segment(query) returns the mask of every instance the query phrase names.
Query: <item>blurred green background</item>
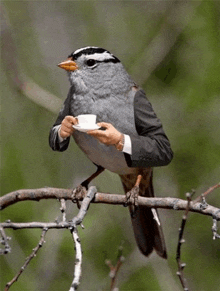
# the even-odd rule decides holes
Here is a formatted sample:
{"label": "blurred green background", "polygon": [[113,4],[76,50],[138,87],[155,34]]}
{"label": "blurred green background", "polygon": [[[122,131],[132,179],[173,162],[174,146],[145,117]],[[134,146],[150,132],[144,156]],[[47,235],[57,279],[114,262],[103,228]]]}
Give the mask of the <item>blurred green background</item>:
{"label": "blurred green background", "polygon": [[[38,188],[46,186],[69,188],[74,187],[96,169],[72,141],[68,150],[63,153],[53,152],[48,146],[48,133],[68,92],[69,82],[65,72],[55,65],[64,60],[71,52],[81,47],[90,45],[104,47],[119,58],[137,83],[143,87],[158,116],[162,121],[175,155],[171,165],[154,169],[155,192],[157,196],[185,197],[185,193],[193,188],[198,196],[211,186],[219,182],[220,172],[220,35],[220,1],[2,1],[1,18],[2,45],[1,50],[2,63],[1,70],[1,105],[2,110],[1,131],[2,135],[1,166],[1,196],[16,189],[27,188]],[[161,259],[154,254],[147,258],[143,257],[137,250],[127,209],[119,206],[100,205],[91,205],[84,222],[85,228],[80,233],[84,253],[83,260],[83,272],[79,290],[109,290],[110,280],[108,276],[109,270],[105,263],[106,258],[115,263],[119,245],[123,242],[125,260],[119,274],[117,286],[122,290],[182,291],[176,272],[175,255],[179,228],[182,216],[181,212],[164,210],[160,210],[169,256],[167,261]],[[51,230],[46,234],[46,243],[37,256],[10,290],[68,290],[72,281],[74,266],[74,248],[70,233],[66,230],[61,231]],[[186,242],[183,247],[183,261],[187,263],[185,274],[192,291],[220,290],[220,242],[212,239],[212,218],[190,213],[185,233]],[[40,239],[41,230],[7,230],[7,235],[12,237],[11,242],[12,252],[1,258],[1,290],[12,279]],[[39,221],[53,221],[57,218],[61,218],[58,201],[43,201],[39,202],[23,202],[9,207],[1,212],[2,221],[9,219],[16,222]],[[99,191],[114,193],[123,193],[119,178],[110,172],[106,171],[94,181]],[[208,197],[208,203],[220,208],[219,189]],[[68,219],[77,213],[76,206],[68,202]]]}

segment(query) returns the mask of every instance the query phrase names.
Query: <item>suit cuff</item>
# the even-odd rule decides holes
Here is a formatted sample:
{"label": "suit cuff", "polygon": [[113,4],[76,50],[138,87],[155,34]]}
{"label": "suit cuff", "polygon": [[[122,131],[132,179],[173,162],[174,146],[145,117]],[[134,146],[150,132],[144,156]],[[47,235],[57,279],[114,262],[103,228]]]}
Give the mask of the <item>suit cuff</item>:
{"label": "suit cuff", "polygon": [[131,139],[129,135],[124,134],[124,145],[122,150],[123,152],[131,155],[132,153],[132,148]]}

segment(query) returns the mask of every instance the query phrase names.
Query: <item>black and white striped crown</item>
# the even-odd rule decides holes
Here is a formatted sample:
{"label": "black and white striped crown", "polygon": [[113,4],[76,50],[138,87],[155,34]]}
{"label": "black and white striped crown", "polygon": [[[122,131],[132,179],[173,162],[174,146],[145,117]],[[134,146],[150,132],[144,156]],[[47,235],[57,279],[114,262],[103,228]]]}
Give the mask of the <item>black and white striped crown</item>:
{"label": "black and white striped crown", "polygon": [[102,48],[97,47],[93,47],[89,46],[91,47],[85,47],[77,50],[68,56],[69,57],[73,58],[73,60],[77,60],[80,56],[84,55],[99,62],[111,62],[116,63],[120,62],[120,60],[108,51]]}

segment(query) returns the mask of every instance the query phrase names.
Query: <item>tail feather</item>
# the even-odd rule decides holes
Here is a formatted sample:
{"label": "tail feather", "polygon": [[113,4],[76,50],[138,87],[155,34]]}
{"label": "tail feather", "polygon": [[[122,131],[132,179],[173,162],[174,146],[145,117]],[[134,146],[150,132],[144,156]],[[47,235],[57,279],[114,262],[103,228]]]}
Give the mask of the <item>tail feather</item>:
{"label": "tail feather", "polygon": [[[153,210],[144,206],[139,206],[135,213],[135,216],[131,215],[132,224],[136,241],[139,248],[142,253],[147,256],[155,249],[158,255],[163,258],[167,258],[166,246],[162,229],[156,209]],[[143,177],[140,186],[140,195],[147,197],[153,197],[154,195],[152,180],[152,169],[146,169],[142,174]],[[134,186],[137,175],[131,175],[121,176],[122,183],[125,191],[128,192]],[[131,214],[131,207],[130,212]]]}

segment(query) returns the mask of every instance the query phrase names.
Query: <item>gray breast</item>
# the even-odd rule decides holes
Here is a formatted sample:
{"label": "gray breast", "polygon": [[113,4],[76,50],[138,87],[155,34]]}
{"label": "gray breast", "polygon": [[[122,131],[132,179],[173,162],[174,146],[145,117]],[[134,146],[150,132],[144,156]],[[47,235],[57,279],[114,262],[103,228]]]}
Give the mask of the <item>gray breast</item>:
{"label": "gray breast", "polygon": [[103,144],[102,144],[94,138],[90,136],[85,133],[80,133],[82,132],[75,131],[73,135],[74,138],[77,144],[90,160],[97,165],[99,165],[108,170],[115,173],[122,174],[120,175],[131,173],[133,172],[133,169],[128,167],[126,162],[125,159],[124,154],[116,149],[115,146],[107,146]]}
{"label": "gray breast", "polygon": [[[97,114],[97,122],[107,122],[112,124],[116,129],[125,134],[132,135],[137,135],[134,119],[134,110],[133,103],[135,92],[131,90],[127,94],[115,96],[113,94],[109,96],[104,95],[104,96],[97,98],[91,95],[91,92],[86,96],[77,97],[72,104],[72,113],[74,117],[80,114]],[[82,132],[75,131],[73,136],[77,144],[93,163],[100,165],[106,169],[119,174],[125,174],[132,173],[134,169],[128,167],[123,153],[118,151],[114,146],[107,146],[101,143],[94,138]]]}

